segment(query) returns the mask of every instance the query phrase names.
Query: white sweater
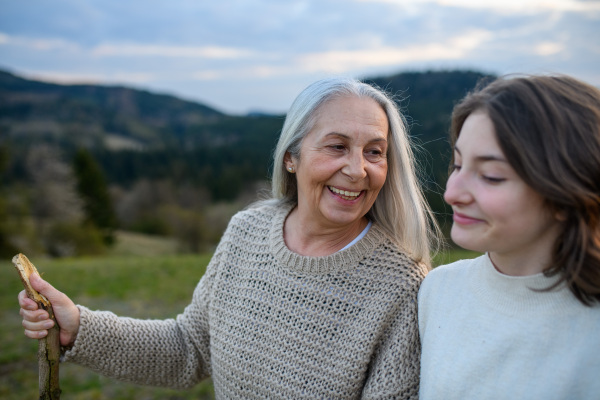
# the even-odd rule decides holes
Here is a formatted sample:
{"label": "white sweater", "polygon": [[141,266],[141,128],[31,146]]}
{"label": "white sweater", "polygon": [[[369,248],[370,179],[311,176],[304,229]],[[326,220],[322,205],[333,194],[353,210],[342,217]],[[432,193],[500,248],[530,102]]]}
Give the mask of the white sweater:
{"label": "white sweater", "polygon": [[502,274],[495,269],[488,255],[471,260],[463,260],[434,269],[424,280],[419,293],[419,327],[422,346],[420,399],[479,399],[542,399],[600,399],[600,305],[586,307],[565,287],[549,292],[535,292],[531,288],[547,288],[558,278],[549,278],[540,273],[532,276],[515,277]]}
{"label": "white sweater", "polygon": [[149,321],[119,317],[109,312],[91,311],[81,306],[80,330],[74,347],[63,357],[107,376],[146,385],[189,387],[211,375],[217,399],[343,399],[374,398],[417,399],[420,360],[416,302],[419,285],[426,273],[425,267],[419,265],[398,249],[375,222],[362,239],[347,249],[325,257],[301,256],[287,249],[283,237],[283,224],[291,206],[266,206],[240,212],[233,218],[195,292],[190,305],[175,320]]}

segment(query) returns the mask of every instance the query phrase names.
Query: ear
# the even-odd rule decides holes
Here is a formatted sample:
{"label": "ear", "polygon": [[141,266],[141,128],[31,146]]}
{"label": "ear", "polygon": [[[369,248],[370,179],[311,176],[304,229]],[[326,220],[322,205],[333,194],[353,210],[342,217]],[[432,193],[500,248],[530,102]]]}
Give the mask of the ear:
{"label": "ear", "polygon": [[564,222],[567,221],[567,212],[564,210],[560,210],[553,213],[554,218],[560,222]]}
{"label": "ear", "polygon": [[554,219],[559,222],[562,223],[566,222],[568,219],[569,213],[567,208],[555,205],[549,204],[548,207],[549,207],[549,211]]}
{"label": "ear", "polygon": [[291,166],[291,168],[295,168],[294,162],[290,153],[288,152],[286,152],[284,158],[284,165],[287,171]]}

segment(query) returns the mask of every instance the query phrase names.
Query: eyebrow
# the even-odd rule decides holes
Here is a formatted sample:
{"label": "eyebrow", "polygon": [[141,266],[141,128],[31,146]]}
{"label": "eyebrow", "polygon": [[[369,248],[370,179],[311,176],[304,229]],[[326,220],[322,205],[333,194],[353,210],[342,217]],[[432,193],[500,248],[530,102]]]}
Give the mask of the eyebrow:
{"label": "eyebrow", "polygon": [[[478,162],[485,162],[494,161],[508,163],[508,161],[502,156],[495,155],[491,154],[487,155],[483,154],[485,155],[480,155],[476,157],[475,156],[475,161]],[[454,149],[458,154],[462,156],[462,155],[458,147],[455,146]]]}
{"label": "eyebrow", "polygon": [[[343,133],[335,132],[331,132],[327,134],[326,133],[325,137],[330,137],[334,136],[343,138],[348,140],[352,140],[354,138],[349,135]],[[379,138],[376,138],[372,140],[369,141],[369,143],[378,142],[383,142],[387,143],[387,138],[383,137]]]}

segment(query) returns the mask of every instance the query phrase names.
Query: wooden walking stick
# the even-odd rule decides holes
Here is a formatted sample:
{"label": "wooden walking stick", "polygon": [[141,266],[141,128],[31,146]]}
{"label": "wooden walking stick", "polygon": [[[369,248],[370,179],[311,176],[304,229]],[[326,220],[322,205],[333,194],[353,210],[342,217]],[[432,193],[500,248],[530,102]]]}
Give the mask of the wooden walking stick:
{"label": "wooden walking stick", "polygon": [[59,362],[60,354],[59,327],[54,315],[51,303],[42,295],[35,290],[31,285],[29,281],[29,276],[34,273],[39,274],[33,264],[22,254],[18,254],[13,257],[12,261],[18,272],[28,297],[36,302],[39,307],[47,311],[50,317],[55,323],[53,327],[48,330],[48,334],[45,338],[39,339],[38,348],[39,384],[39,400],[59,400],[61,391],[59,385]]}

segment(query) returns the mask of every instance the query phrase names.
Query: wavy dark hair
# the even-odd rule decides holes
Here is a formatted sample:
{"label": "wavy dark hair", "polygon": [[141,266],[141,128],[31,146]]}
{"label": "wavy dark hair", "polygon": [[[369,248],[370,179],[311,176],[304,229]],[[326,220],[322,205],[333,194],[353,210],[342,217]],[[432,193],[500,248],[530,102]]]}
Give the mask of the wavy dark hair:
{"label": "wavy dark hair", "polygon": [[547,276],[559,275],[560,279],[549,290],[564,282],[579,301],[588,306],[600,301],[600,90],[586,83],[564,75],[538,76],[510,76],[498,78],[492,82],[483,82],[455,106],[452,117],[451,140],[454,146],[466,119],[472,112],[480,110],[486,112],[493,124],[498,142],[509,163],[524,182],[543,197],[550,209],[562,222],[563,228],[552,249],[552,264],[544,271]]}

